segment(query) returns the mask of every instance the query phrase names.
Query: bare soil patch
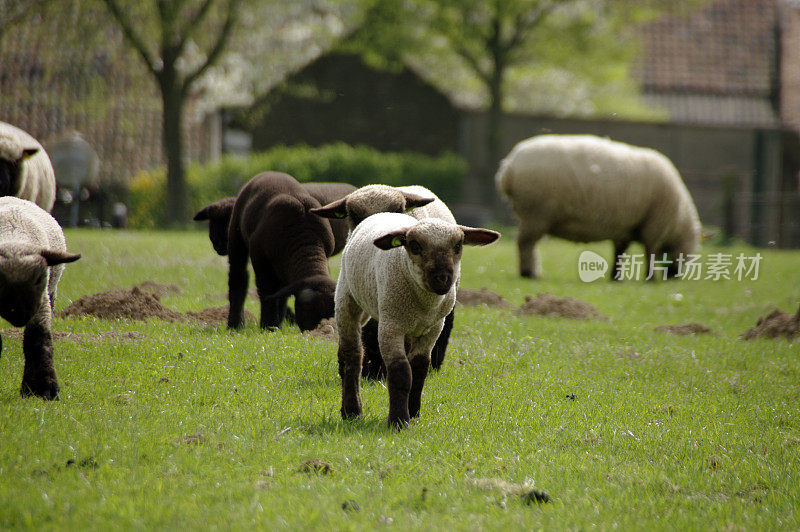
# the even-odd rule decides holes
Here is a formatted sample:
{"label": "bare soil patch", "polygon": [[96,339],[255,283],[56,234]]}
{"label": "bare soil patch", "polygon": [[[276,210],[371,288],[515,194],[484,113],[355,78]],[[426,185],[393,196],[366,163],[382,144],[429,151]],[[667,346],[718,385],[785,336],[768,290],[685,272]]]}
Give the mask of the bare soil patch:
{"label": "bare soil patch", "polygon": [[466,306],[472,306],[483,305],[491,307],[495,307],[506,308],[511,307],[511,303],[502,296],[483,287],[477,290],[459,288],[457,292],[457,303]]}
{"label": "bare soil patch", "polygon": [[795,314],[785,313],[775,308],[771,313],[758,319],[756,326],[749,329],[739,337],[744,340],[749,340],[755,338],[775,338],[784,337],[791,340],[800,335],[800,307]]}
{"label": "bare soil patch", "polygon": [[320,339],[333,342],[338,342],[338,331],[335,320],[334,318],[326,318],[321,321],[315,329],[303,332],[303,334]]}
{"label": "bare soil patch", "polygon": [[[229,305],[209,307],[197,312],[188,310],[184,316],[184,319],[208,325],[217,325],[227,323],[229,311]],[[244,309],[244,317],[245,323],[252,323],[256,322],[256,318],[250,310]]]}
{"label": "bare soil patch", "polygon": [[662,333],[674,335],[681,335],[702,334],[711,333],[712,331],[709,327],[697,322],[690,322],[692,323],[676,324],[667,324],[656,327],[654,330]]}
{"label": "bare soil patch", "polygon": [[568,297],[559,297],[549,293],[542,293],[533,298],[530,296],[525,296],[525,303],[518,308],[514,313],[517,315],[539,315],[559,317],[584,320],[597,319],[604,320],[608,318],[601,314],[594,306],[587,302]]}
{"label": "bare soil patch", "polygon": [[[78,342],[90,341],[91,342],[99,342],[103,340],[110,339],[126,341],[136,341],[145,338],[143,334],[137,331],[127,331],[123,332],[111,331],[105,331],[97,334],[85,333],[76,333],[65,331],[53,331],[52,336],[54,340],[68,340]],[[3,336],[16,339],[21,341],[23,337],[23,333],[24,329],[20,328],[18,329],[9,329],[2,331]]]}
{"label": "bare soil patch", "polygon": [[87,315],[105,319],[124,319],[145,321],[150,318],[156,318],[166,321],[172,322],[182,317],[179,313],[162,305],[159,296],[135,286],[131,289],[114,289],[82,297],[61,311],[60,317],[75,317]]}
{"label": "bare soil patch", "polygon": [[150,280],[146,280],[134,286],[141,290],[149,292],[159,297],[160,298],[167,294],[180,294],[181,290],[177,285],[171,284],[166,284],[158,283]]}

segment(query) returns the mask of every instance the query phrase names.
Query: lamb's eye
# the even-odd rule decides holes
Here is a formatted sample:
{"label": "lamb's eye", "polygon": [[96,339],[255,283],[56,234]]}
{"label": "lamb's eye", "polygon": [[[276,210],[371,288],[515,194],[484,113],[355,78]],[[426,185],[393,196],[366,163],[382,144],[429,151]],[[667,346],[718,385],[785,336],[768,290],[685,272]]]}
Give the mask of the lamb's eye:
{"label": "lamb's eye", "polygon": [[409,252],[416,255],[421,253],[422,249],[420,244],[415,241],[411,241],[408,245]]}
{"label": "lamb's eye", "polygon": [[463,243],[459,242],[454,246],[454,253],[456,254],[460,254],[462,250],[462,244]]}

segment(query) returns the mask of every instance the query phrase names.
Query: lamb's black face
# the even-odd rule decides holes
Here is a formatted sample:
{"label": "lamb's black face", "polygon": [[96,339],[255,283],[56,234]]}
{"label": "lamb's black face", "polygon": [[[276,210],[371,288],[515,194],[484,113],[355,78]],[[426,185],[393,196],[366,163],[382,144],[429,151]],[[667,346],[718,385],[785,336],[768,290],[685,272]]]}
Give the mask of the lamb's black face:
{"label": "lamb's black face", "polygon": [[28,285],[17,285],[5,284],[0,279],[0,317],[6,320],[15,327],[23,327],[30,321],[38,310],[41,299],[35,295],[37,287],[32,287]]}
{"label": "lamb's black face", "polygon": [[329,284],[324,285],[318,284],[301,290],[295,297],[295,319],[298,326],[302,331],[313,330],[324,318],[330,318],[334,316],[334,298],[335,284],[332,280]]}
{"label": "lamb's black face", "polygon": [[209,222],[209,237],[215,251],[220,255],[227,255],[228,251],[228,229],[229,217],[222,219],[211,218]]}
{"label": "lamb's black face", "polygon": [[18,177],[19,169],[18,164],[14,162],[10,162],[0,158],[0,196],[12,195],[16,191],[14,186]]}
{"label": "lamb's black face", "polygon": [[455,282],[462,252],[463,236],[460,232],[446,233],[433,236],[411,229],[406,238],[405,247],[412,262],[424,281],[427,289],[439,295],[443,295],[449,292]]}

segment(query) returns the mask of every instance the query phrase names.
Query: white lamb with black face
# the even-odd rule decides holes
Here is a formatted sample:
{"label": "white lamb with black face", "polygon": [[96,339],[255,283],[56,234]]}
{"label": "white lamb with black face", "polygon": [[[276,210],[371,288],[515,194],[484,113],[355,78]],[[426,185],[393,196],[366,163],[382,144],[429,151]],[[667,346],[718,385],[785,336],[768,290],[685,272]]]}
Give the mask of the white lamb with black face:
{"label": "white lamb with black face", "polygon": [[444,325],[445,318],[454,308],[463,245],[486,245],[496,240],[500,234],[490,230],[465,227],[433,218],[418,220],[405,214],[380,213],[368,217],[359,224],[351,234],[343,252],[340,272],[335,295],[335,314],[339,335],[338,356],[343,389],[341,414],[345,418],[361,415],[360,382],[363,352],[360,331],[369,316],[378,320],[378,342],[387,373],[387,383],[390,397],[389,426],[401,428],[419,414],[422,389],[430,366],[431,351]]}
{"label": "white lamb with black face", "polygon": [[26,132],[10,124],[0,121],[0,196],[14,196],[32,201],[47,211],[51,211],[55,201],[56,187],[55,173],[51,161],[41,144],[33,137]]}
{"label": "white lamb with black face", "polygon": [[[375,184],[362,187],[335,201],[311,211],[320,216],[332,219],[345,219],[352,232],[361,221],[376,213],[405,213],[419,220],[434,218],[455,224],[456,220],[447,205],[428,189],[419,185],[414,185],[397,187],[379,184]],[[363,327],[362,336],[365,351],[362,375],[368,378],[379,378],[385,376],[386,372],[377,344],[378,323],[372,319]],[[431,356],[431,368],[438,371],[442,366],[454,321],[454,309],[446,318],[444,327],[433,349]]]}
{"label": "white lamb with black face", "polygon": [[54,369],[51,324],[58,283],[66,263],[79,259],[81,255],[68,253],[62,229],[52,216],[32,202],[14,197],[0,197],[0,316],[16,327],[24,327],[23,348],[25,363],[21,392],[23,396],[34,395],[48,400],[57,399],[59,387]]}

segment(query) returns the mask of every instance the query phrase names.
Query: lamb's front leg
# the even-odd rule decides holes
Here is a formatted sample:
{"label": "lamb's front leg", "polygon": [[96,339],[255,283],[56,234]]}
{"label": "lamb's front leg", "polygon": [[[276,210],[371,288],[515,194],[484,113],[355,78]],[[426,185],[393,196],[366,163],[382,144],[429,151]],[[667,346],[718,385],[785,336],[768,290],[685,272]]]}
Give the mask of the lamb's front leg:
{"label": "lamb's front leg", "polygon": [[409,402],[409,396],[412,384],[412,369],[405,351],[405,339],[403,333],[381,320],[379,324],[378,338],[380,350],[387,372],[387,386],[389,394],[389,404],[388,427],[402,429],[410,423]]}
{"label": "lamb's front leg", "polygon": [[362,405],[360,395],[360,387],[362,360],[363,355],[360,334],[360,324],[361,310],[350,296],[344,296],[341,300],[337,300],[336,312],[335,316],[339,337],[338,355],[339,371],[342,383],[342,399],[341,414],[344,420],[362,415]]}
{"label": "lamb's front leg", "polygon": [[[22,383],[20,393],[24,397],[34,395],[46,400],[58,400],[59,386],[54,367],[50,312],[42,312],[36,316],[25,327],[23,337],[23,350],[25,361]],[[44,302],[46,307],[50,302]]]}

